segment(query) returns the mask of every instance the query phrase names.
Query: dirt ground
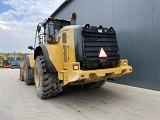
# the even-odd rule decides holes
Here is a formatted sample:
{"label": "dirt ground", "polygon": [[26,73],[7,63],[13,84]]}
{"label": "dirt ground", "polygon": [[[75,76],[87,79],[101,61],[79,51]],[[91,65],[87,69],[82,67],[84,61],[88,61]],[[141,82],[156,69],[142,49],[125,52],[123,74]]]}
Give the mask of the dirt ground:
{"label": "dirt ground", "polygon": [[83,90],[79,87],[75,88],[75,87],[68,88],[60,95],[54,98],[49,99],[45,100],[42,100],[37,97],[34,85],[28,86],[23,82],[18,80],[19,78],[19,69],[0,69],[0,120],[160,120],[160,92],[133,87],[106,82],[104,86],[98,89],[83,89]]}

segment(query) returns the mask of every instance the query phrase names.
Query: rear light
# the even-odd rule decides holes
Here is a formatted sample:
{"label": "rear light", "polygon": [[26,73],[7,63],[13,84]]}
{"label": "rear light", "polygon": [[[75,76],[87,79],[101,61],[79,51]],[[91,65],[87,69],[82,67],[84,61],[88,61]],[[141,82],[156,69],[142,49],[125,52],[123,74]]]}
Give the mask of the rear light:
{"label": "rear light", "polygon": [[73,65],[73,70],[78,70],[79,69],[79,65]]}
{"label": "rear light", "polygon": [[123,65],[125,66],[129,64],[128,63],[127,61],[123,61]]}

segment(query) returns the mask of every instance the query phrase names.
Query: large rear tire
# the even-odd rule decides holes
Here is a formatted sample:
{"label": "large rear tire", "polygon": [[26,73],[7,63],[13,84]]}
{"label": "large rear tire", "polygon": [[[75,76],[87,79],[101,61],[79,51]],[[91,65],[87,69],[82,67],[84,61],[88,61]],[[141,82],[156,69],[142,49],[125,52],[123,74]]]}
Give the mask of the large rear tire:
{"label": "large rear tire", "polygon": [[29,67],[27,64],[26,60],[24,60],[24,72],[23,70],[24,76],[24,80],[27,85],[33,85],[34,83],[34,72],[33,74],[34,70],[34,69]]}
{"label": "large rear tire", "polygon": [[44,99],[56,96],[58,93],[62,92],[62,88],[57,77],[58,76],[57,73],[47,73],[46,68],[45,59],[44,61],[44,56],[37,56],[36,58],[34,70],[34,76],[36,91],[39,98]]}

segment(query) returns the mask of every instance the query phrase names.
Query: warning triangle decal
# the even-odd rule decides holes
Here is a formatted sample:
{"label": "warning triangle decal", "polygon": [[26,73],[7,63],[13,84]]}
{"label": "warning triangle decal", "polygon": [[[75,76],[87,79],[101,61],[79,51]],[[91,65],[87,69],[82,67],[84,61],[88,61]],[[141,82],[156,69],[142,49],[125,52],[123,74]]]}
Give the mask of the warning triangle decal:
{"label": "warning triangle decal", "polygon": [[99,58],[106,58],[107,56],[107,55],[103,48],[101,46],[99,53]]}

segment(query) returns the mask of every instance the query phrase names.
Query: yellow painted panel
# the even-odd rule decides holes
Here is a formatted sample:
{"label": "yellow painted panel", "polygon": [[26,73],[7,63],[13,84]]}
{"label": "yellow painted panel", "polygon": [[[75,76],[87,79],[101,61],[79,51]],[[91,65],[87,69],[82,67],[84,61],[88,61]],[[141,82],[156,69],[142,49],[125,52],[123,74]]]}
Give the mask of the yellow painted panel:
{"label": "yellow painted panel", "polygon": [[47,44],[46,47],[48,52],[49,58],[50,59],[52,63],[55,67],[57,70],[63,70],[64,66],[63,62],[64,64],[63,51],[62,46],[59,44]]}
{"label": "yellow painted panel", "polygon": [[73,70],[73,65],[77,65],[80,66],[79,62],[70,62],[66,64],[67,68],[66,70],[58,71],[59,72],[64,73],[64,78],[63,85],[70,84],[74,85],[74,84],[78,85],[79,84],[86,84],[86,83],[99,81],[103,79],[117,77],[119,77],[132,72],[132,67],[127,64],[128,65],[124,64],[126,65],[123,64],[124,61],[128,63],[128,61],[126,60],[120,60],[119,66],[120,64],[120,66],[112,68],[101,69],[93,70],[84,70],[86,71],[82,70],[78,69],[79,70]]}
{"label": "yellow painted panel", "polygon": [[60,30],[61,35],[62,37],[64,33],[66,33],[66,37],[65,40],[66,38],[65,42],[66,40],[65,44],[63,41],[63,37],[60,38],[60,44],[62,45],[66,45],[67,49],[67,56],[66,54],[67,58],[67,61],[65,62],[75,62],[76,61],[75,56],[75,52],[74,37],[74,30],[75,26],[73,25],[69,26],[67,26],[63,28]]}

